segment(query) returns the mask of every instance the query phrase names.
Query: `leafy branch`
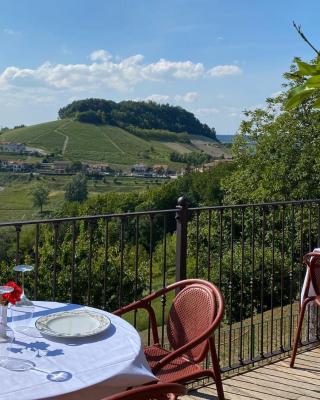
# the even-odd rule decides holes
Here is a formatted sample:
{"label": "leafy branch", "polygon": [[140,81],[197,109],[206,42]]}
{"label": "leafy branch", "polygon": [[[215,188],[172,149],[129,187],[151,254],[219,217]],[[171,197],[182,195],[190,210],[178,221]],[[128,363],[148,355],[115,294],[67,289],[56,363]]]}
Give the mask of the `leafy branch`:
{"label": "leafy branch", "polygon": [[320,98],[319,94],[320,84],[320,52],[311,43],[301,30],[301,25],[298,26],[293,20],[293,26],[305,42],[316,52],[317,56],[316,60],[310,63],[307,63],[296,57],[294,60],[297,65],[297,71],[293,74],[288,75],[288,79],[304,81],[303,83],[295,87],[289,91],[285,106],[285,110],[291,110],[300,106],[307,100],[311,100],[310,104],[312,108],[319,109],[320,107]]}

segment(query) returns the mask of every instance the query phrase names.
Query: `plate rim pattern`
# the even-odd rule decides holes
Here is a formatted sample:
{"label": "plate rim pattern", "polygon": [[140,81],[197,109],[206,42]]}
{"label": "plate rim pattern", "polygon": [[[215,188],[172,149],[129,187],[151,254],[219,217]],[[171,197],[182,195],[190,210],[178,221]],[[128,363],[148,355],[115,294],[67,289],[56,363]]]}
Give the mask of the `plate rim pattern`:
{"label": "plate rim pattern", "polygon": [[[39,317],[35,322],[35,326],[39,331],[41,333],[45,335],[64,338],[76,338],[87,337],[95,335],[103,332],[110,327],[111,323],[109,317],[101,313],[96,312],[87,310],[75,310],[73,311],[65,311],[53,313],[43,316]],[[48,327],[47,323],[51,320],[61,317],[66,317],[72,315],[80,315],[88,315],[95,319],[99,321],[99,326],[92,330],[87,333],[81,333],[77,334],[73,333],[70,334],[66,333],[60,333],[55,331]]]}

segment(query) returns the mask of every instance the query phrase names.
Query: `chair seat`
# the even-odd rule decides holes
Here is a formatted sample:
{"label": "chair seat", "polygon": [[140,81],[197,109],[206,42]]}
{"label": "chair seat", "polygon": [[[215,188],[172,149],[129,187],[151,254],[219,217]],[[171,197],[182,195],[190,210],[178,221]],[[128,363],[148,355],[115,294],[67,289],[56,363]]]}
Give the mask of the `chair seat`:
{"label": "chair seat", "polygon": [[[202,368],[198,365],[191,362],[183,357],[178,357],[167,364],[160,369],[156,373],[157,378],[162,382],[167,382],[165,383],[174,382],[186,382],[190,379],[195,378],[201,376],[212,376],[211,370],[207,370]],[[157,345],[152,346],[148,346],[144,348],[144,352],[147,360],[152,370],[161,359],[165,356],[171,352]]]}

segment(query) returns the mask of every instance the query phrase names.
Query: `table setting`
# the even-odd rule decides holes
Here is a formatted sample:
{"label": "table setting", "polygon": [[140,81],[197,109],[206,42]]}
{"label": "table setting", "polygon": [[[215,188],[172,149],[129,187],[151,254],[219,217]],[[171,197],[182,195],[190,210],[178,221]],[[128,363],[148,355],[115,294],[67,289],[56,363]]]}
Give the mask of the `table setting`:
{"label": "table setting", "polygon": [[[10,400],[18,395],[20,400],[52,399],[66,400],[85,399],[96,400],[123,391],[130,387],[158,381],[152,373],[144,355],[140,337],[136,329],[123,319],[105,311],[76,304],[45,301],[32,301],[27,298],[24,289],[24,281],[22,277],[22,288],[12,281],[0,287],[0,379],[1,383],[0,400]],[[24,273],[33,270],[18,265],[15,270]]]}

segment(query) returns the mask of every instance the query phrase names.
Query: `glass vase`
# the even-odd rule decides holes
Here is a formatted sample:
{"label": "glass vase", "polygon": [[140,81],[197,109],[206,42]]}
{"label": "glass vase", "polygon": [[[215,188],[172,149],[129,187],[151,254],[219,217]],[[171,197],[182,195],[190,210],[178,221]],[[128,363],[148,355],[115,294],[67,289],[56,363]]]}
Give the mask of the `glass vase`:
{"label": "glass vase", "polygon": [[4,337],[6,335],[6,331],[5,327],[7,326],[7,320],[8,310],[8,306],[6,305],[1,305],[0,303],[0,337]]}
{"label": "glass vase", "polygon": [[32,326],[31,322],[33,317],[34,309],[34,305],[31,300],[28,299],[25,292],[25,287],[24,283],[25,277],[25,273],[33,270],[33,265],[18,265],[14,267],[14,272],[22,272],[22,292],[21,299],[15,303],[17,304],[11,306],[11,312],[13,327],[16,332],[22,333],[26,335],[31,336],[39,337],[37,330]]}

